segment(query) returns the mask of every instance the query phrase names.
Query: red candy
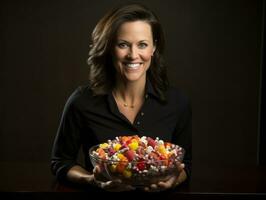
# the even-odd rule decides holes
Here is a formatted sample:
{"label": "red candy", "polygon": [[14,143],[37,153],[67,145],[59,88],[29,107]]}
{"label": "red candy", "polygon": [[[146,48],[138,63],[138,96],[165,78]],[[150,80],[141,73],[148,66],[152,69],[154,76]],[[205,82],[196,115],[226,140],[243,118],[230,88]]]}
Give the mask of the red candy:
{"label": "red candy", "polygon": [[141,161],[136,164],[138,165],[136,165],[138,170],[141,171],[145,170],[146,168],[146,166],[144,161]]}
{"label": "red candy", "polygon": [[155,139],[154,141],[153,139],[149,137],[147,138],[148,144],[148,145],[153,147],[153,149],[156,145]]}
{"label": "red candy", "polygon": [[127,157],[127,158],[129,162],[133,160],[135,157],[135,152],[133,150],[129,150],[124,153],[125,157]]}

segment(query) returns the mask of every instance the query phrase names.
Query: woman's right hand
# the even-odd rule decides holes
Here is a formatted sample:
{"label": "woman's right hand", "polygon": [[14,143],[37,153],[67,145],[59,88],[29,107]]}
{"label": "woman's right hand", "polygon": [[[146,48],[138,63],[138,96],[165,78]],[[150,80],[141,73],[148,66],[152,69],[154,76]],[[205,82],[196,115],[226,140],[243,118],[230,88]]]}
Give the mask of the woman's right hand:
{"label": "woman's right hand", "polygon": [[100,167],[98,166],[99,165],[95,166],[93,170],[94,180],[93,180],[96,185],[101,188],[108,191],[115,192],[130,191],[136,189],[133,186],[129,185],[123,184],[120,179],[109,181],[111,180],[108,180],[102,175]]}

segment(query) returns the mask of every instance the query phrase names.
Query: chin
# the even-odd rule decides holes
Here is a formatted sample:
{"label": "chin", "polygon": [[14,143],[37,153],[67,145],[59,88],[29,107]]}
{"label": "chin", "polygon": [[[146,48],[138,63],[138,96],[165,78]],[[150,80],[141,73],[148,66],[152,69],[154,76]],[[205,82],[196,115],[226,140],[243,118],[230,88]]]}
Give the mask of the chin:
{"label": "chin", "polygon": [[137,74],[129,74],[131,75],[127,75],[123,76],[126,78],[124,79],[130,82],[133,82],[138,81],[142,79],[143,75]]}

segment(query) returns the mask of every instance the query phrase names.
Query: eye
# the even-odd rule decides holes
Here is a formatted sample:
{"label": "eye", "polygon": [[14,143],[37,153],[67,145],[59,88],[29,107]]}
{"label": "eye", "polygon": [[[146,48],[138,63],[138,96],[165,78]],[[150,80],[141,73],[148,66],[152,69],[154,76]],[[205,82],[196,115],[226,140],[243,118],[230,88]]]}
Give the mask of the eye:
{"label": "eye", "polygon": [[117,46],[122,49],[124,49],[128,47],[128,44],[123,42],[124,43],[118,43],[118,45]]}
{"label": "eye", "polygon": [[145,43],[141,43],[138,45],[140,49],[143,49],[147,47],[149,45]]}

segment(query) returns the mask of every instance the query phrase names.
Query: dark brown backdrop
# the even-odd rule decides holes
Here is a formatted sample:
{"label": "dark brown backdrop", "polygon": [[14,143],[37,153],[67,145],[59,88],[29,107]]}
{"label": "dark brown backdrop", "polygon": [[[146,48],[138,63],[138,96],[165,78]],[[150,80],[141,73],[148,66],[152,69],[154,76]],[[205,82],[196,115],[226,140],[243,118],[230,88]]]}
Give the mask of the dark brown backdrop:
{"label": "dark brown backdrop", "polygon": [[[227,166],[240,165],[256,165],[257,160],[258,120],[262,24],[262,1],[257,0],[215,1],[210,0],[198,1],[174,1],[147,0],[142,1],[156,12],[160,18],[165,31],[167,44],[165,58],[167,63],[170,81],[186,93],[192,101],[193,117],[193,160],[194,166],[204,165],[208,166],[215,165]],[[100,17],[113,5],[123,1],[116,0],[108,1],[89,1],[85,0],[69,1],[59,0],[55,1],[15,0],[6,0],[0,2],[1,16],[1,33],[0,40],[1,44],[0,79],[1,96],[0,101],[0,162],[0,182],[13,176],[22,177],[17,183],[22,185],[16,187],[14,181],[0,185],[3,190],[19,190],[20,186],[36,179],[36,174],[46,174],[46,181],[50,180],[49,162],[52,145],[64,104],[67,98],[76,87],[87,82],[87,67],[86,63],[89,41],[89,36]],[[16,169],[24,167],[25,174],[15,170],[12,174],[8,163],[13,163]],[[44,163],[43,167],[37,169],[30,163]]]}

